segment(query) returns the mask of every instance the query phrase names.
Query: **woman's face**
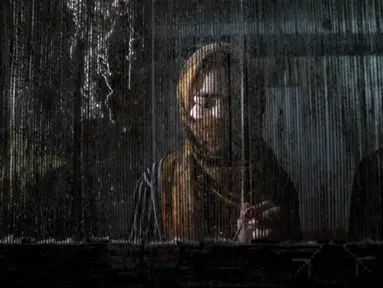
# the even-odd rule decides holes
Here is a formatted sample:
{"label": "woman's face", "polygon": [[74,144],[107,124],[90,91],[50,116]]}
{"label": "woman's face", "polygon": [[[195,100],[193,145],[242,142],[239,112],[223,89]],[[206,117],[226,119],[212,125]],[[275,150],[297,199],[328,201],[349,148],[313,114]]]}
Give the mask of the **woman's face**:
{"label": "woman's face", "polygon": [[[239,138],[239,142],[234,139],[239,137],[238,133],[241,127],[238,127],[236,119],[240,119],[241,114],[240,107],[237,102],[240,100],[240,81],[236,81],[240,78],[234,73],[228,73],[228,69],[222,66],[218,66],[201,75],[197,81],[192,97],[192,107],[189,113],[194,120],[193,123],[195,136],[207,149],[211,153],[217,156],[223,153],[227,156],[228,152],[233,152],[233,143],[241,143]],[[230,77],[232,75],[235,77]]]}
{"label": "woman's face", "polygon": [[202,75],[197,83],[196,88],[193,94],[193,102],[194,104],[190,112],[190,116],[194,119],[198,120],[199,119],[222,119],[224,116],[224,101],[228,99],[229,94],[229,90],[228,79],[226,69],[222,67],[223,68],[216,68],[211,70],[204,75]]}

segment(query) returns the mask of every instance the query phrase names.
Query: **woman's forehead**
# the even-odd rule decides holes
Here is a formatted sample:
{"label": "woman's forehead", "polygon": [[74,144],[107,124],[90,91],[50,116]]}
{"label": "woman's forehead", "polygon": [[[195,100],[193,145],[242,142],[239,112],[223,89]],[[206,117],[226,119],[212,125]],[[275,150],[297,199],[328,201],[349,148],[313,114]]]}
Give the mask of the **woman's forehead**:
{"label": "woman's forehead", "polygon": [[197,80],[196,84],[194,88],[193,94],[199,93],[200,94],[217,94],[228,93],[229,85],[233,84],[231,79],[233,75],[229,75],[229,72],[227,68],[222,66],[218,66],[220,67],[215,67],[204,73],[199,76]]}

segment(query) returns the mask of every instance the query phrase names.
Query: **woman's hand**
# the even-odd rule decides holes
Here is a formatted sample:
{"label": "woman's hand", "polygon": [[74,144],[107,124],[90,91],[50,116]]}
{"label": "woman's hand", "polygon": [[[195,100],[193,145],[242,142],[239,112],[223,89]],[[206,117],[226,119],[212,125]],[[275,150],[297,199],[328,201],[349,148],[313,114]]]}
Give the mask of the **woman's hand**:
{"label": "woman's hand", "polygon": [[237,229],[238,241],[243,244],[251,243],[251,240],[260,239],[274,239],[278,237],[278,223],[281,217],[280,208],[270,201],[265,201],[255,206],[250,206],[250,203],[246,203],[242,206],[240,217],[237,222]]}

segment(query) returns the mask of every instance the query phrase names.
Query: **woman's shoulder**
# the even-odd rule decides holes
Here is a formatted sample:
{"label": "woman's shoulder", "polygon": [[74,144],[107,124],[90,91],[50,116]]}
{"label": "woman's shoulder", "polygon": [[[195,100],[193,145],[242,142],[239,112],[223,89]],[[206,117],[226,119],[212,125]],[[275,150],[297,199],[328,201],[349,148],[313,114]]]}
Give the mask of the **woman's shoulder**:
{"label": "woman's shoulder", "polygon": [[297,193],[296,188],[289,175],[279,160],[272,148],[262,139],[257,143],[258,161],[256,167],[259,172],[262,176],[261,176],[267,183],[278,190],[278,193],[285,193],[288,189],[290,197],[297,197]]}
{"label": "woman's shoulder", "polygon": [[171,182],[173,180],[175,168],[178,162],[179,162],[180,152],[174,152],[169,154],[165,157],[163,159],[161,170],[161,179],[167,182]]}
{"label": "woman's shoulder", "polygon": [[373,170],[377,170],[383,166],[383,148],[381,148],[371,153],[365,157],[361,160],[358,166],[358,168],[363,170],[364,169]]}
{"label": "woman's shoulder", "polygon": [[174,152],[168,154],[164,157],[153,163],[145,169],[145,171],[141,174],[140,181],[150,186],[154,185],[158,185],[161,180],[171,181],[175,167],[179,157],[179,152]]}
{"label": "woman's shoulder", "polygon": [[264,173],[271,173],[275,176],[280,176],[278,177],[286,178],[287,176],[287,172],[282,166],[279,160],[274,151],[263,139],[259,139],[254,146],[256,148],[252,148],[256,151],[257,167],[257,169]]}
{"label": "woman's shoulder", "polygon": [[[381,148],[371,153],[362,159],[357,166],[354,172],[353,186],[352,188],[354,196],[359,195],[358,197],[368,197],[372,197],[371,193],[375,195],[377,191],[381,189],[382,186],[379,184],[383,176],[383,148]],[[376,197],[377,195],[373,196]]]}

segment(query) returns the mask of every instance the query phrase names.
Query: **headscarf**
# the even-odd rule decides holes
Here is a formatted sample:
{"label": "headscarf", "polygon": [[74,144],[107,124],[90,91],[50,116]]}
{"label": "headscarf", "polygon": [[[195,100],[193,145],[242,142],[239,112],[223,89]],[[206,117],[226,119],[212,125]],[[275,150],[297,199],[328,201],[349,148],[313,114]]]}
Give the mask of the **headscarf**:
{"label": "headscarf", "polygon": [[[194,94],[198,88],[198,83],[204,74],[221,65],[227,67],[226,71],[229,82],[229,94],[241,93],[238,91],[230,91],[240,80],[245,71],[245,64],[240,59],[238,51],[234,50],[228,43],[214,43],[203,47],[196,52],[190,57],[181,73],[177,89],[177,97],[181,121],[186,138],[195,157],[205,161],[211,165],[216,166],[232,166],[224,161],[225,155],[217,155],[210,152],[207,146],[209,141],[204,141],[208,137],[215,137],[220,135],[211,131],[204,131],[204,129],[213,130],[219,126],[217,125],[199,125],[198,120],[193,119],[190,115],[190,111],[193,105],[193,98]],[[238,105],[240,101],[240,97],[231,97],[235,95],[228,95],[230,104],[229,111],[234,108],[234,99],[237,104],[237,112],[241,113],[246,119],[248,114],[246,110],[240,111],[241,107]],[[210,120],[207,122],[213,122],[216,120]],[[222,122],[222,119],[215,121]]]}

